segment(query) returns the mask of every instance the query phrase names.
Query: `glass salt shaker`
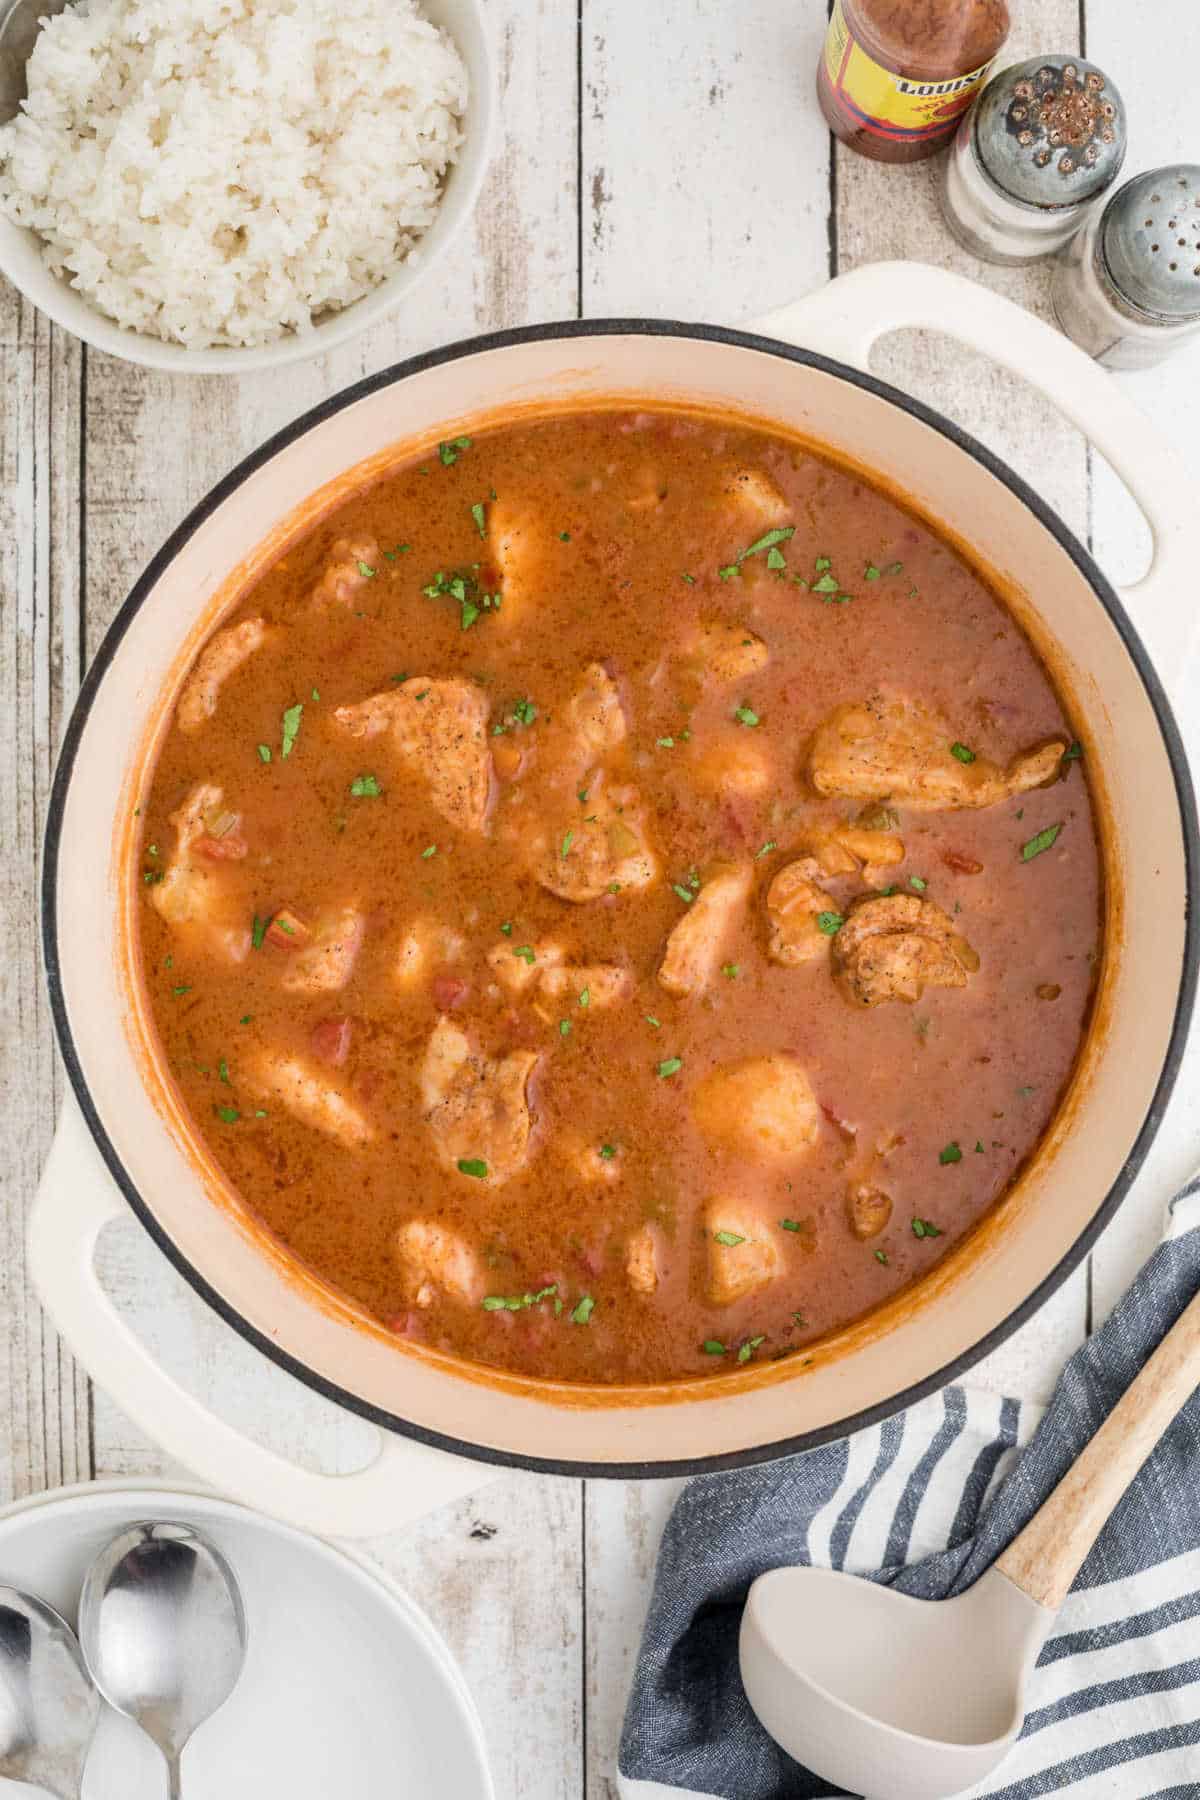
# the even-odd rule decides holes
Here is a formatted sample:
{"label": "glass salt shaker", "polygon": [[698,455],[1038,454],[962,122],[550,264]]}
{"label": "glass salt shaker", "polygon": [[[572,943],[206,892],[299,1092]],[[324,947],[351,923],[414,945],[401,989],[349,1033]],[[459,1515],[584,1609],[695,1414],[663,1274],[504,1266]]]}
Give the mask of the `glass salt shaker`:
{"label": "glass salt shaker", "polygon": [[941,199],[947,227],[965,248],[985,260],[1005,264],[1021,264],[1059,249],[1079,230],[1093,204],[1120,172],[1127,144],[1126,114],[1120,93],[1101,69],[1076,55],[1051,55],[1016,63],[994,76],[962,122],[942,172]]}
{"label": "glass salt shaker", "polygon": [[1200,165],[1177,164],[1139,175],[1123,185],[1073,242],[1055,274],[1051,296],[1059,326],[1070,337],[1105,366],[1128,369],[1153,366],[1184,341],[1200,333]]}

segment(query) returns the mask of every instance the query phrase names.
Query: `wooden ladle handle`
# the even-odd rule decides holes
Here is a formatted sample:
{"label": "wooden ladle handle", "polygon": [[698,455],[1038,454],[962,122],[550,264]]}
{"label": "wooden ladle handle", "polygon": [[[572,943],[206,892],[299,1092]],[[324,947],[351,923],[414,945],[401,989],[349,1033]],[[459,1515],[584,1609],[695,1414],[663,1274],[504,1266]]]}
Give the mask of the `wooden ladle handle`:
{"label": "wooden ladle handle", "polygon": [[1102,1527],[1165,1430],[1200,1383],[1200,1297],[1198,1293],[1157,1348],[1099,1430],[1033,1518],[1000,1556],[996,1566],[1033,1600],[1057,1611]]}

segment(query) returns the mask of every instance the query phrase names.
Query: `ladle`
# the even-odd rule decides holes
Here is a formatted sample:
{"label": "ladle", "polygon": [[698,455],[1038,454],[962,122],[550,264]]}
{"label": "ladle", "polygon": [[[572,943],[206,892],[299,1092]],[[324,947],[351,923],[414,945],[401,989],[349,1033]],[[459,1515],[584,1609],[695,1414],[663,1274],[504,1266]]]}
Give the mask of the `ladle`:
{"label": "ladle", "polygon": [[1023,1726],[1027,1680],[1073,1580],[1110,1514],[1164,1431],[1200,1382],[1200,1294],[1186,1309],[1066,1475],[989,1571],[961,1596],[937,1602],[924,1601],[843,1572],[807,1567],[780,1568],[760,1576],[751,1587],[743,1615],[739,1648],[742,1679],[751,1706],[768,1732],[799,1763],[866,1800],[947,1800],[986,1778],[1003,1760]]}

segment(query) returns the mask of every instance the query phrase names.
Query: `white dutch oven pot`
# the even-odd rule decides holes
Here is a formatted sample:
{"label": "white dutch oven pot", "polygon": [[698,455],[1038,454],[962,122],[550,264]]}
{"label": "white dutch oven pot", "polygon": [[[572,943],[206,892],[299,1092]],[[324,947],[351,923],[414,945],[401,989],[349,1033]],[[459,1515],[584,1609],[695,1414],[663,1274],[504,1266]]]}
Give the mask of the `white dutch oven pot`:
{"label": "white dutch oven pot", "polygon": [[[44,946],[54,1015],[72,1089],[31,1222],[31,1269],[46,1306],[78,1358],[133,1419],[175,1457],[235,1497],[322,1531],[379,1532],[482,1479],[481,1462],[620,1476],[675,1474],[760,1460],[849,1433],[957,1375],[1026,1318],[1078,1262],[1114,1210],[1153,1137],[1173,1081],[1191,1007],[1198,945],[1187,911],[1198,851],[1192,797],[1179,737],[1151,663],[1124,610],[1129,603],[1161,669],[1179,665],[1193,580],[1195,493],[1135,408],[1089,359],[1025,312],[959,278],[914,264],[867,267],[762,323],[756,333],[648,322],[560,325],[476,340],[387,370],[319,408],[244,461],[173,534],[115,619],[83,687],[57,771],[44,859]],[[252,577],[311,510],[311,495],[398,443],[432,444],[496,410],[609,396],[689,400],[733,408],[815,439],[895,487],[990,572],[1055,670],[1081,730],[1105,826],[1111,925],[1095,1025],[1063,1109],[1019,1186],[924,1284],[803,1358],[675,1387],[596,1392],[484,1373],[391,1340],[273,1255],[198,1158],[147,1065],[121,944],[132,889],[120,848],[145,770],[149,728],[163,687],[178,678],[238,580]],[[945,328],[1038,383],[1122,474],[1153,526],[1152,572],[1122,602],[1053,513],[993,456],[937,415],[863,372],[874,339],[899,325]],[[305,1472],[243,1438],[183,1390],[151,1359],[103,1293],[92,1265],[97,1235],[126,1203],[196,1288],[240,1333],[317,1390],[383,1427],[378,1460],[349,1477]]]}

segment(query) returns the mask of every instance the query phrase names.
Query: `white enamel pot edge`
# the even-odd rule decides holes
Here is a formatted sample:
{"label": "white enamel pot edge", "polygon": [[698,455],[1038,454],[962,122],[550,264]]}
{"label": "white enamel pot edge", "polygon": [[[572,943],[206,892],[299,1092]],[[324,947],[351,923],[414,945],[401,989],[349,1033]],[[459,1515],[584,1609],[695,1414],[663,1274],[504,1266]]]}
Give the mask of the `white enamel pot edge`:
{"label": "white enamel pot edge", "polygon": [[[739,332],[645,321],[561,325],[475,340],[375,376],[296,423],[233,472],[174,535],[134,589],[89,673],[56,776],[44,871],[45,948],[55,1020],[86,1133],[68,1117],[34,1215],[30,1250],[35,1281],[59,1327],[101,1384],[176,1457],[227,1492],[322,1531],[383,1530],[481,1477],[436,1450],[559,1472],[635,1475],[673,1474],[768,1458],[838,1435],[894,1410],[968,1366],[1032,1311],[1081,1256],[1116,1205],[1154,1133],[1174,1077],[1194,988],[1196,951],[1186,905],[1197,845],[1186,764],[1162,689],[1117,599],[1080,547],[1016,479],[944,419],[820,353],[823,336],[861,360],[871,337],[905,322],[940,322],[950,276],[904,264],[845,278],[772,322],[778,334],[813,344],[815,354]],[[1090,1069],[1073,1128],[1022,1185],[1022,1204],[972,1273],[853,1354],[666,1404],[585,1405],[563,1392],[517,1393],[430,1368],[313,1307],[213,1205],[146,1095],[126,1032],[115,966],[118,916],[112,827],[126,796],[136,729],[214,588],[274,521],[325,481],[396,439],[508,404],[618,391],[723,402],[802,431],[894,480],[1027,592],[1044,594],[1047,639],[1057,646],[1098,766],[1105,769],[1123,857],[1127,928],[1106,1056]],[[348,1478],[287,1474],[166,1380],[99,1295],[89,1261],[99,1222],[121,1203],[79,1165],[94,1144],[127,1201],[191,1282],[244,1335],[319,1391],[426,1447],[424,1461],[389,1436],[373,1469]],[[1160,554],[1184,527],[1179,479],[1154,524]],[[1049,329],[997,300],[1006,349]],[[1090,415],[1111,384],[1082,357],[1103,390],[1071,382]]]}

